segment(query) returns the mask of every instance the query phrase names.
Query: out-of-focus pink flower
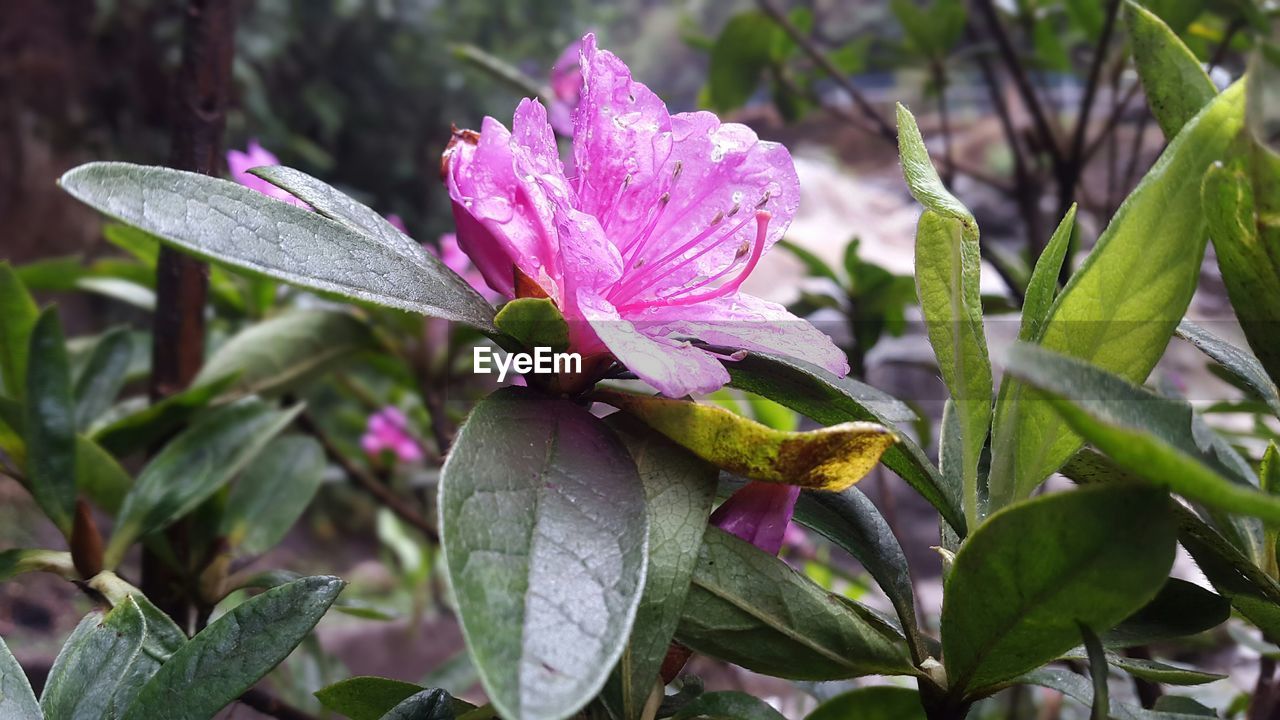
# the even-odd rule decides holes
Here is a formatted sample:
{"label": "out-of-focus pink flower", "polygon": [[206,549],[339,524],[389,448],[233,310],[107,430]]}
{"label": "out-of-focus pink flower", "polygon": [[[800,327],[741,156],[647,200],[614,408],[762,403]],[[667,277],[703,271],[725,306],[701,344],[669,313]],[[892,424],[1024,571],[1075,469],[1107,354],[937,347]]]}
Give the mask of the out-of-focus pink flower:
{"label": "out-of-focus pink flower", "polygon": [[408,236],[409,232],[402,218],[398,214],[392,213],[385,216],[385,219],[394,227],[402,233]]}
{"label": "out-of-focus pink flower", "polygon": [[527,99],[516,109],[512,131],[493,118],[485,118],[481,132],[457,131],[444,157],[443,175],[452,199],[459,243],[493,289],[507,297],[542,293],[554,301],[569,322],[573,348],[585,357],[611,355],[667,397],[713,392],[730,379],[717,356],[691,345],[686,338],[697,338],[716,345],[775,352],[807,360],[842,375],[848,372],[847,359],[826,335],[776,304],[740,293],[738,289],[764,253],[783,235],[799,203],[799,186],[791,156],[780,144],[760,141],[746,125],[723,123],[708,111],[670,115],[664,103],[643,84],[633,81],[628,67],[612,54],[597,49],[593,35],[582,38],[583,90],[574,125],[575,178],[567,179],[544,107]]}
{"label": "out-of-focus pink flower", "polygon": [[389,451],[402,462],[408,463],[421,462],[425,456],[420,445],[408,432],[408,420],[399,409],[389,406],[369,417],[365,433],[361,439],[362,449],[373,458]]}
{"label": "out-of-focus pink flower", "polygon": [[549,121],[555,131],[565,137],[574,137],[574,115],[580,100],[583,82],[580,60],[583,41],[579,40],[567,46],[553,66],[549,78],[549,85],[552,92],[551,102],[548,111]]}
{"label": "out-of-focus pink flower", "polygon": [[710,518],[710,524],[751,543],[765,552],[776,555],[783,546],[790,532],[791,521],[800,491],[799,487],[772,483],[750,482],[732,495],[713,512]]}
{"label": "out-of-focus pink flower", "polygon": [[270,197],[304,208],[310,208],[307,204],[280,188],[260,178],[248,173],[250,169],[263,166],[279,165],[279,160],[275,155],[261,146],[256,139],[250,139],[246,151],[232,150],[227,151],[226,159],[232,180],[239,184],[262,193]]}

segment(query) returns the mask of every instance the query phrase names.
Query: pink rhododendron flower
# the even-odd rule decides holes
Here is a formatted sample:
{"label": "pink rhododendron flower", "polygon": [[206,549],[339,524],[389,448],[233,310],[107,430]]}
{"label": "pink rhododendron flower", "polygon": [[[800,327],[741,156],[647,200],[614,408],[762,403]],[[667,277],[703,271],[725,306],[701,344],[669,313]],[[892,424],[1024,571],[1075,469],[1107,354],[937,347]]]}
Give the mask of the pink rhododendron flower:
{"label": "pink rhododendron flower", "polygon": [[549,78],[549,85],[552,92],[551,105],[548,109],[549,121],[555,131],[565,137],[574,137],[574,114],[579,103],[583,82],[583,76],[579,61],[583,42],[579,40],[567,46],[553,66]]}
{"label": "pink rhododendron flower", "polygon": [[760,141],[750,127],[721,121],[708,111],[670,115],[664,103],[643,84],[633,81],[626,65],[587,35],[582,42],[583,94],[574,118],[574,178],[566,177],[543,105],[527,99],[518,106],[511,131],[493,118],[485,118],[480,133],[458,130],[444,157],[442,172],[452,199],[459,243],[493,289],[506,297],[545,295],[554,301],[569,322],[573,349],[585,357],[612,357],[664,394],[672,397],[715,391],[730,379],[717,356],[688,342],[691,337],[716,345],[775,352],[807,360],[839,374],[848,372],[847,359],[827,336],[778,305],[739,292],[740,286],[765,252],[783,235],[797,208],[800,189],[791,156],[780,144]]}
{"label": "pink rhododendron flower", "polygon": [[394,407],[387,407],[370,416],[367,423],[366,431],[361,439],[362,449],[373,458],[389,451],[402,462],[410,463],[423,461],[424,454],[420,445],[408,432],[408,420],[401,411]]}
{"label": "pink rhododendron flower", "polygon": [[262,193],[268,196],[300,207],[309,208],[307,204],[280,188],[260,178],[248,173],[250,169],[263,166],[279,165],[279,160],[275,155],[261,146],[255,138],[249,141],[247,151],[229,150],[226,155],[227,164],[233,181],[244,186]]}
{"label": "pink rhododendron flower", "polygon": [[795,506],[801,489],[795,486],[758,482],[750,482],[732,495],[713,512],[710,518],[710,524],[751,543],[765,552],[776,555],[788,537]]}

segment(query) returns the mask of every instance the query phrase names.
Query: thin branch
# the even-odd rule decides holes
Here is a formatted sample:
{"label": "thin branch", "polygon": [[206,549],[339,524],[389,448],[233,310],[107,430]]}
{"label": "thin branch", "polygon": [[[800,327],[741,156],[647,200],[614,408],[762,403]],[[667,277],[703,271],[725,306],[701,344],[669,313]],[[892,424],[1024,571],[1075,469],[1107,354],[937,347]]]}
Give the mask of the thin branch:
{"label": "thin branch", "polygon": [[1141,82],[1135,82],[1129,86],[1123,99],[1114,105],[1103,128],[1086,149],[1083,156],[1083,162],[1088,163],[1103,146],[1109,135],[1115,132],[1124,116],[1141,89]]}
{"label": "thin branch", "polygon": [[992,0],[974,0],[985,17],[1000,53],[1012,76],[1016,87],[1033,120],[1033,124],[1044,148],[1051,158],[1055,167],[1061,167],[1064,159],[1055,134],[1052,129],[1045,109],[1031,82],[1021,59],[1004,29]]}
{"label": "thin branch", "polygon": [[1073,198],[1076,181],[1084,172],[1086,165],[1084,154],[1087,131],[1092,108],[1100,83],[1103,67],[1109,48],[1120,6],[1120,0],[1110,0],[1106,12],[1105,22],[1097,45],[1089,73],[1085,90],[1077,116],[1074,134],[1069,154],[1062,168],[1059,191],[1059,214],[1064,213],[1070,205]]}
{"label": "thin branch", "polygon": [[865,96],[845,75],[826,54],[813,44],[810,38],[791,22],[789,18],[774,6],[771,0],[757,0],[759,7],[767,15],[834,81],[847,93],[870,122],[878,134],[896,143],[897,135],[895,128],[880,115]]}
{"label": "thin branch", "polygon": [[417,509],[364,469],[359,466],[342,452],[330,436],[320,427],[305,410],[296,420],[300,428],[320,442],[327,456],[342,468],[350,478],[403,521],[419,530],[432,542],[439,543],[438,530],[422,516]]}
{"label": "thin branch", "polygon": [[1245,21],[1241,18],[1236,18],[1231,21],[1226,30],[1223,39],[1216,49],[1207,66],[1206,72],[1210,73],[1220,65],[1225,59],[1231,43],[1236,35],[1245,25]]}

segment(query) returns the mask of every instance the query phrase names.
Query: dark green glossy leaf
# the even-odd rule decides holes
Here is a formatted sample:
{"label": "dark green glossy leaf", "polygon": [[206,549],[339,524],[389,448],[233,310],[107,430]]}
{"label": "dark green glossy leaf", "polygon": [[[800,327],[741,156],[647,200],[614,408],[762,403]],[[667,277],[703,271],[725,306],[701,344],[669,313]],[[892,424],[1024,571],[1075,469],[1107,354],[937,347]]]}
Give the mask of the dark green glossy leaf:
{"label": "dark green glossy leaf", "polygon": [[75,450],[76,432],[70,373],[63,334],[56,309],[50,308],[42,312],[30,335],[30,362],[27,369],[25,414],[23,423],[27,448],[27,478],[30,491],[45,514],[66,534],[70,534],[76,498]]}
{"label": "dark green glossy leaf", "polygon": [[246,467],[242,476],[232,487],[223,511],[221,533],[241,554],[254,555],[266,552],[279,542],[307,508],[322,483],[326,464],[323,448],[312,438],[300,436],[284,436],[275,439]]}
{"label": "dark green glossy leaf", "polygon": [[1157,488],[1119,484],[1091,486],[1025,501],[993,515],[962,545],[946,583],[942,622],[944,656],[949,680],[956,689],[971,689],[998,684],[1045,663],[1077,644],[1081,625],[1103,633],[1147,603],[1159,591],[1173,562],[1176,531],[1167,494]]}
{"label": "dark green glossy leaf", "polygon": [[1225,623],[1230,615],[1230,604],[1226,599],[1195,584],[1170,577],[1155,598],[1142,608],[1103,635],[1103,642],[1110,647],[1134,647],[1199,634]]}
{"label": "dark green glossy leaf", "polygon": [[708,528],[676,638],[694,650],[765,674],[794,679],[833,680],[872,674],[916,675],[901,635],[857,606],[834,597],[775,557],[717,528]]}
{"label": "dark green glossy leaf", "polygon": [[763,701],[745,693],[726,691],[705,693],[689,703],[672,716],[671,720],[785,720],[785,717]]}
{"label": "dark green glossy leaf", "polygon": [[376,344],[369,326],[349,313],[331,310],[297,310],[278,315],[248,327],[219,347],[203,366],[194,383],[199,386],[233,374],[236,378],[230,389],[239,394],[268,394],[286,390],[320,374],[360,351],[374,348]]}
{"label": "dark green glossy leaf", "polygon": [[991,427],[993,384],[982,314],[978,225],[969,210],[945,188],[929,157],[914,117],[899,103],[898,110],[899,150],[903,173],[912,194],[925,208],[917,227],[915,251],[916,287],[927,331],[944,382],[955,405],[962,452],[962,502],[967,525],[972,528],[979,521],[978,494],[978,463]]}
{"label": "dark green glossy leaf", "polygon": [[[1137,383],[1144,379],[1162,355],[1196,288],[1206,239],[1206,225],[1199,198],[1198,180],[1212,163],[1222,157],[1243,126],[1243,87],[1238,83],[1222,93],[1184,128],[1115,214],[1093,250],[1056,299],[1045,322],[1039,343],[1050,350],[1070,354]],[[1079,448],[1082,442],[1049,404],[1023,397],[1027,388],[1016,381],[1002,394],[996,411],[989,490],[992,509],[1027,496]]]}
{"label": "dark green glossy leaf", "polygon": [[1217,95],[1217,90],[1200,61],[1162,19],[1133,0],[1124,2],[1124,16],[1130,39],[1130,47],[1150,108],[1166,139],[1171,139],[1207,104]]}
{"label": "dark green glossy leaf", "polygon": [[823,703],[805,718],[805,720],[926,720],[919,693],[913,689],[890,686],[872,686],[854,690],[837,696]]}
{"label": "dark green glossy leaf", "polygon": [[111,217],[144,230],[178,248],[204,258],[308,288],[378,304],[463,322],[491,332],[493,310],[474,290],[423,249],[410,250],[404,242],[388,244],[379,237],[358,230],[354,222],[338,220],[275,200],[236,183],[197,174],[164,168],[105,162],[83,165],[65,173],[58,183],[72,196]]}
{"label": "dark green glossy leaf", "polygon": [[36,304],[8,261],[0,261],[0,378],[5,394],[16,400],[24,398],[27,373],[27,357],[30,335],[39,314]]}
{"label": "dark green glossy leaf", "polygon": [[104,334],[95,345],[86,365],[76,380],[74,394],[76,405],[76,425],[79,430],[86,430],[95,419],[108,409],[124,386],[134,350],[132,335],[128,329],[120,328]]}
{"label": "dark green glossy leaf", "polygon": [[[1106,663],[1124,671],[1135,677],[1158,683],[1185,686],[1201,685],[1223,679],[1228,676],[1173,665],[1153,660],[1128,657],[1107,651],[1103,656]],[[1083,652],[1076,651],[1065,655],[1064,659],[1088,662],[1092,663],[1091,656]]]}
{"label": "dark green glossy leaf", "polygon": [[801,494],[795,507],[795,520],[820,533],[851,554],[869,572],[892,603],[912,647],[913,657],[919,662],[927,657],[917,625],[912,585],[906,556],[892,530],[873,503],[858,488],[851,488],[840,493],[809,491]]}
{"label": "dark green glossy leaf", "polygon": [[102,510],[113,516],[117,513],[124,498],[132,485],[132,479],[115,458],[98,444],[82,435],[76,437],[76,488]]}
{"label": "dark green glossy leaf", "polygon": [[96,610],[85,616],[65,643],[51,669],[40,701],[45,717],[55,720],[62,718],[118,718],[131,701],[141,685],[160,666],[143,652],[147,624],[138,606],[130,598],[105,613]]}
{"label": "dark green glossy leaf", "polygon": [[1165,717],[1172,717],[1185,718],[1189,717],[1210,718],[1218,718],[1218,713],[1214,710],[1189,697],[1172,695],[1164,695],[1156,699],[1153,705],[1153,711]]}
{"label": "dark green glossy leaf", "polygon": [[[1024,684],[1037,685],[1055,690],[1087,706],[1093,705],[1093,687],[1088,678],[1065,669],[1055,668],[1040,668],[1017,679],[1014,684]],[[1110,706],[1111,717],[1117,720],[1193,720],[1199,716],[1180,713],[1146,709],[1113,701]]]}
{"label": "dark green glossy leaf", "polygon": [[1046,391],[1049,404],[1062,414],[1072,428],[1133,474],[1215,509],[1258,517],[1272,524],[1280,523],[1280,498],[1256,490],[1256,478],[1240,477],[1250,469],[1241,467],[1204,435],[1208,430],[1195,426],[1192,408],[1184,402],[1165,398],[1083,362],[1032,346],[1020,345],[1010,349],[1008,371],[1023,381]]}
{"label": "dark green glossy leaf", "polygon": [[161,717],[171,720],[207,720],[255,684],[286,657],[305,638],[336,598],[344,585],[338,578],[320,576],[305,578],[270,590],[239,605],[209,625],[174,654],[142,689],[124,716],[124,720],[150,720]]}
{"label": "dark green glossy leaf", "polygon": [[504,715],[530,720],[567,718],[597,695],[623,650],[634,619],[643,584],[647,550],[644,495],[634,462],[614,432],[580,406],[521,388],[507,388],[492,394],[474,408],[445,464],[439,488],[442,546],[467,645],[492,703]]}
{"label": "dark green glossy leaf", "polygon": [[678,623],[698,556],[715,492],[718,474],[715,468],[637,422],[619,414],[610,418],[610,426],[618,432],[631,454],[644,487],[648,519],[649,553],[644,588],[632,631],[622,655],[606,686],[603,699],[616,715],[626,719],[639,718],[653,688]]}
{"label": "dark green glossy leaf", "polygon": [[106,567],[115,568],[132,542],[150,532],[160,529],[189,512],[223,486],[259,454],[271,439],[285,428],[301,410],[301,406],[278,412],[259,402],[246,401],[218,409],[201,418],[172,440],[144,469],[124,500],[106,551]]}
{"label": "dark green glossy leaf", "polygon": [[417,685],[380,677],[360,676],[350,678],[325,687],[315,693],[316,697],[325,708],[353,720],[379,720],[400,703],[425,689]]}
{"label": "dark green glossy leaf", "polygon": [[42,712],[25,673],[11,653],[4,641],[0,638],[0,720],[41,720]]}
{"label": "dark green glossy leaf", "polygon": [[169,396],[136,412],[121,417],[91,431],[90,436],[105,449],[117,456],[124,456],[141,451],[160,441],[186,423],[230,386],[235,380],[235,376],[228,376],[221,379],[187,389]]}
{"label": "dark green glossy leaf", "polygon": [[440,689],[423,690],[402,701],[382,716],[382,720],[460,720],[460,714],[474,707],[451,697],[446,691]]}

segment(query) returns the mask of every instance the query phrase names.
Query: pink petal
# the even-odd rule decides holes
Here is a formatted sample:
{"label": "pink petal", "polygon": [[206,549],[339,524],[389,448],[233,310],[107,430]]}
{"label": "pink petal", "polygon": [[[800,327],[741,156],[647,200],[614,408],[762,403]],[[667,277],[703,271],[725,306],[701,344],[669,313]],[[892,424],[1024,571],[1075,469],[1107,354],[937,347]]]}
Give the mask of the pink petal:
{"label": "pink petal", "polygon": [[[519,141],[499,121],[485,117],[477,144],[457,140],[445,154],[446,181],[452,199],[460,244],[477,265],[493,288],[509,296],[514,295],[513,265],[538,285],[556,302],[562,298],[557,234],[553,221],[555,207],[545,188],[549,181],[542,174],[555,175],[559,160],[546,157],[547,149],[529,116],[541,112],[545,123],[545,111],[535,102],[525,100],[517,112],[520,134]],[[567,188],[561,169],[559,183]],[[475,223],[466,222],[468,215]]]}
{"label": "pink petal", "polygon": [[731,496],[714,511],[710,518],[710,524],[749,542],[769,554],[776,555],[783,545],[800,491],[799,487],[772,483],[750,482]]}
{"label": "pink petal", "polygon": [[745,294],[737,294],[685,306],[656,307],[637,315],[644,321],[637,321],[644,331],[699,339],[711,344],[779,354],[810,362],[843,377],[850,371],[847,358],[830,338],[807,321],[794,315],[778,304]]}
{"label": "pink petal", "polygon": [[586,319],[605,347],[622,363],[637,376],[668,397],[681,397],[692,394],[710,393],[724,386],[730,380],[727,371],[713,356],[684,342],[647,334],[639,330],[629,321],[622,318],[608,301],[587,290],[578,292],[578,304]]}
{"label": "pink petal", "polygon": [[226,155],[227,164],[232,180],[241,185],[276,199],[284,201],[299,207],[310,208],[307,204],[284,190],[256,176],[249,174],[248,170],[257,167],[279,165],[278,157],[266,150],[255,140],[250,140],[246,152],[235,150],[229,150]]}
{"label": "pink petal", "polygon": [[409,232],[402,218],[397,214],[393,213],[385,216],[386,220],[394,227],[402,233],[408,235]]}
{"label": "pink petal", "polygon": [[597,49],[594,35],[588,34],[582,40],[583,90],[575,117],[574,156],[578,175],[576,181],[579,209],[596,217],[616,245],[622,246],[620,239],[637,235],[657,208],[665,188],[660,181],[672,147],[671,122],[666,106],[648,87],[632,80],[629,68],[612,53]]}
{"label": "pink petal", "polygon": [[714,275],[732,262],[755,239],[756,225],[742,221],[756,210],[767,210],[771,217],[764,248],[766,252],[784,234],[797,210],[800,196],[799,182],[790,153],[782,144],[760,141],[752,129],[738,123],[723,123],[711,112],[681,113],[671,117],[674,145],[662,177],[673,176],[674,180],[665,186],[671,200],[647,235],[651,238],[631,266],[635,267],[642,260],[652,263],[687,245],[700,234],[708,234],[707,240],[684,252],[681,257],[693,257],[699,248],[713,241],[715,248],[680,267],[670,261],[665,277],[653,286],[653,296],[668,288],[682,287],[695,277]]}

